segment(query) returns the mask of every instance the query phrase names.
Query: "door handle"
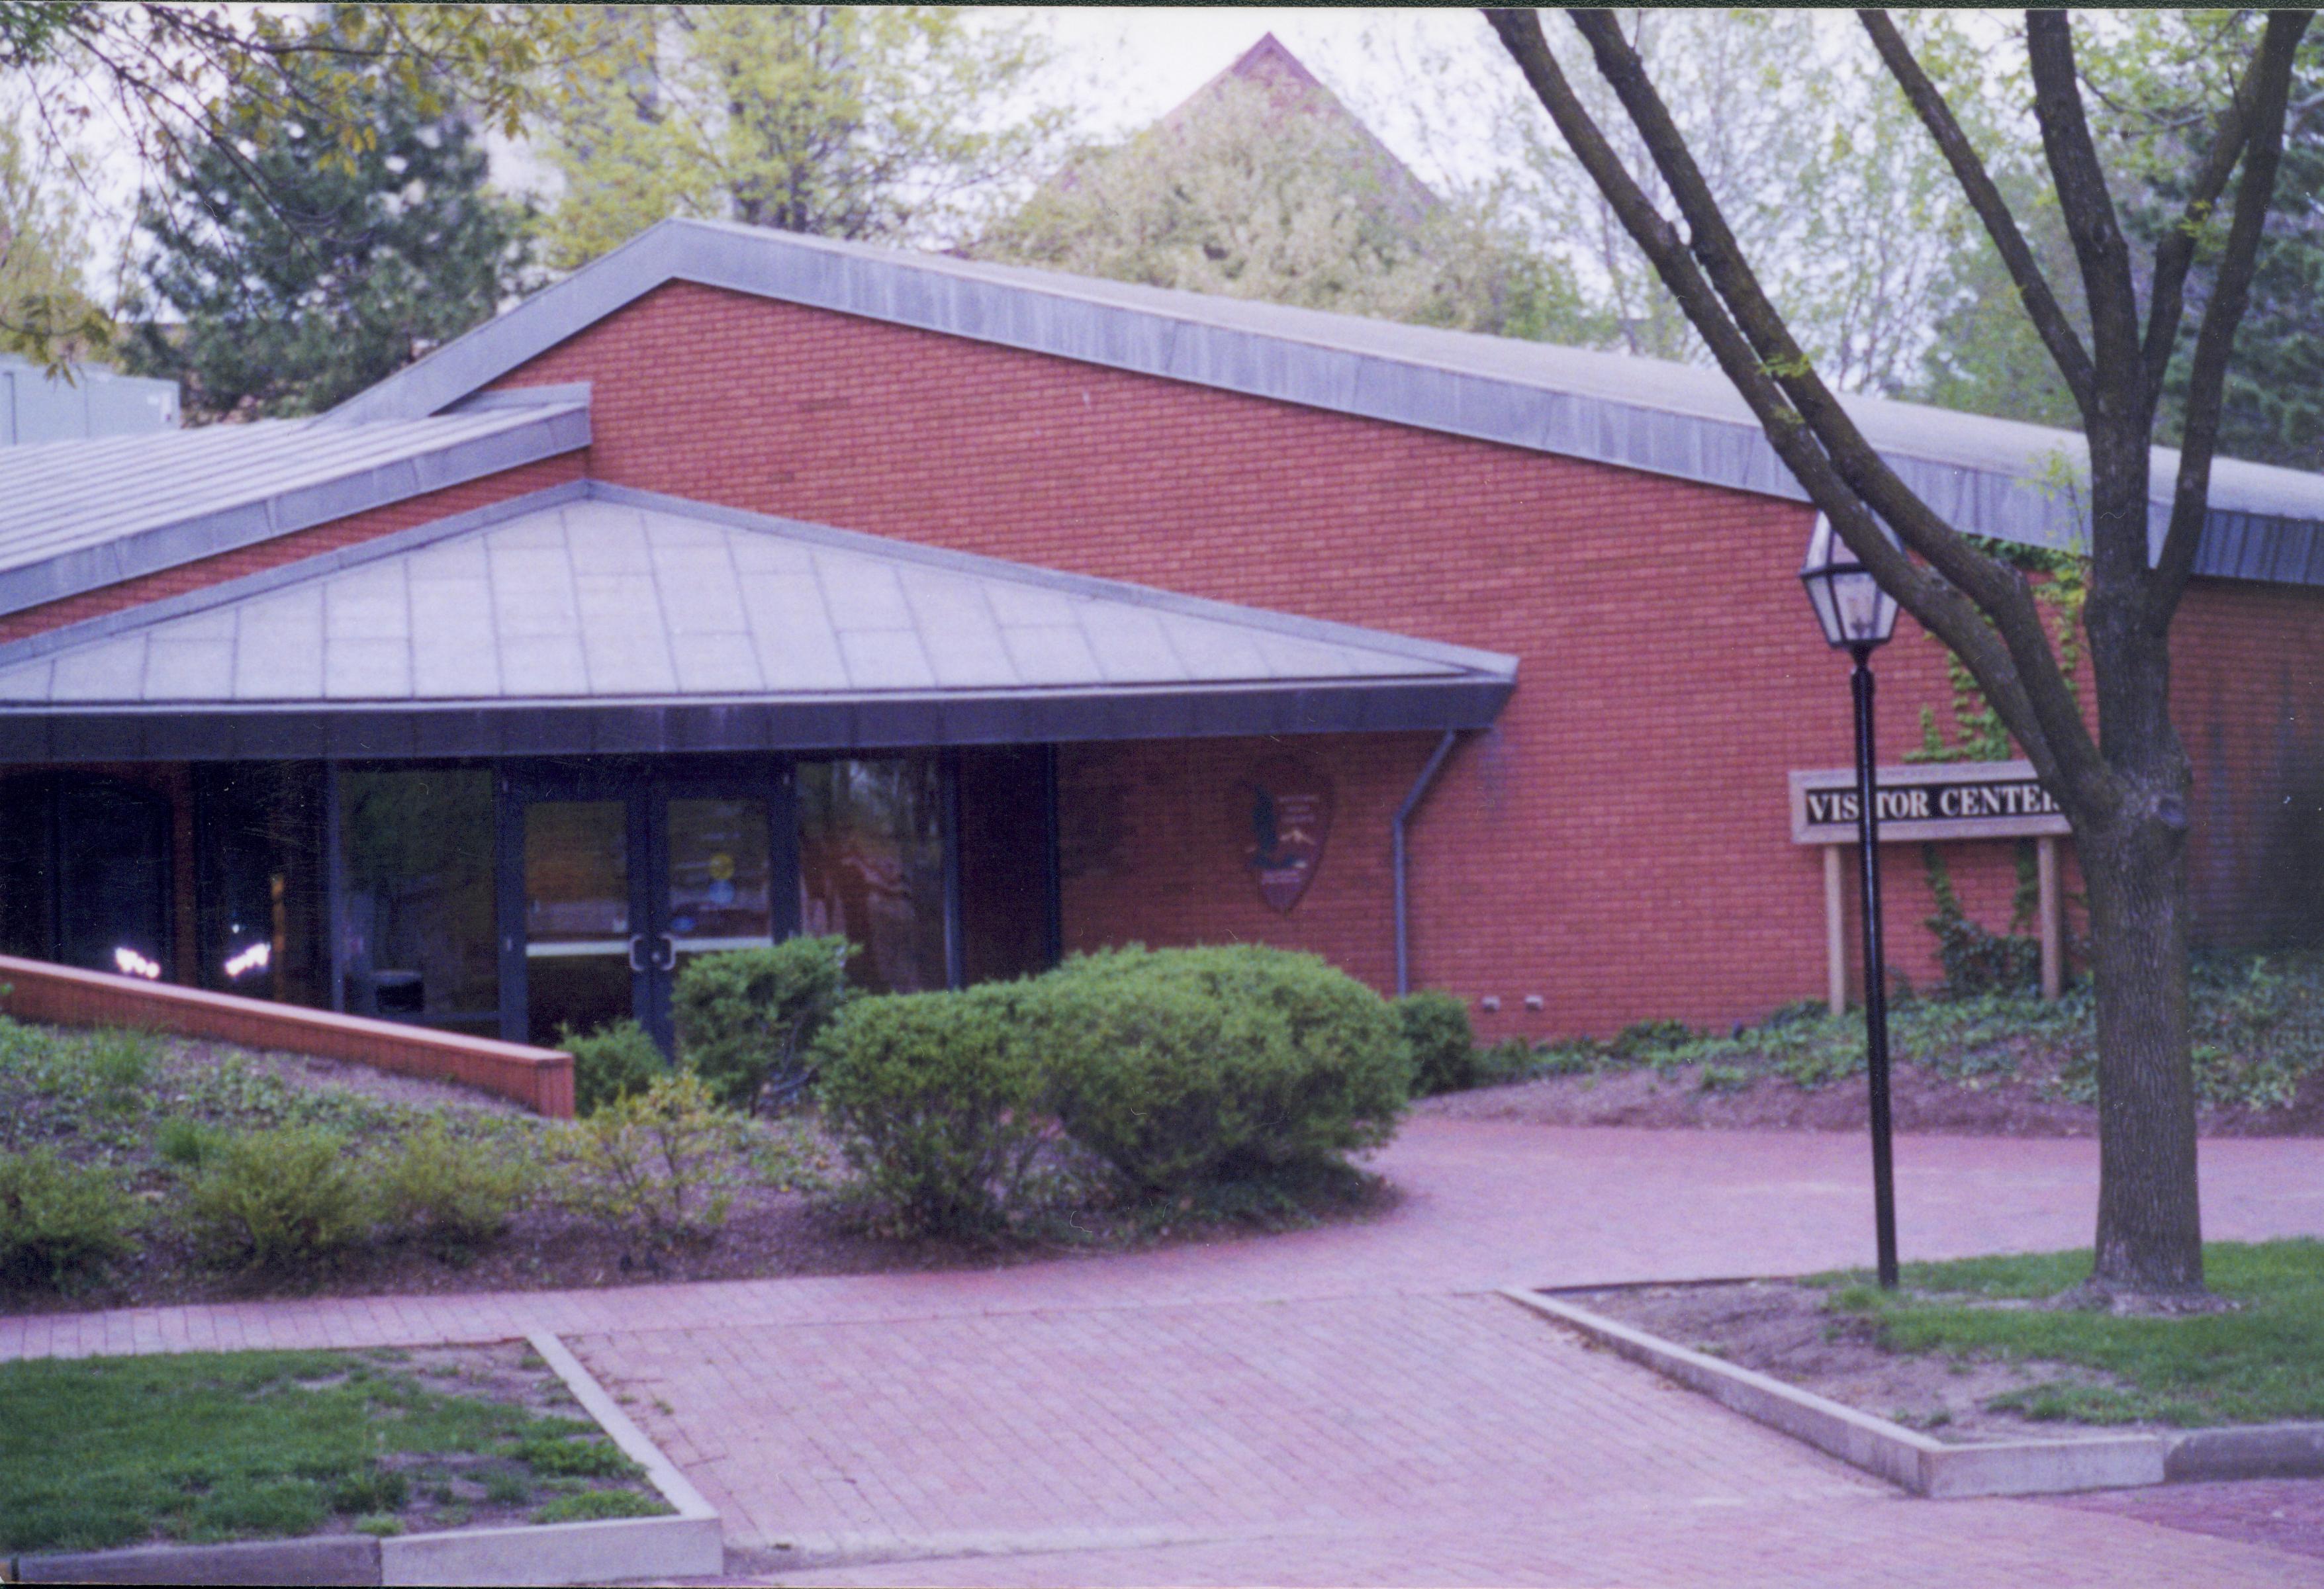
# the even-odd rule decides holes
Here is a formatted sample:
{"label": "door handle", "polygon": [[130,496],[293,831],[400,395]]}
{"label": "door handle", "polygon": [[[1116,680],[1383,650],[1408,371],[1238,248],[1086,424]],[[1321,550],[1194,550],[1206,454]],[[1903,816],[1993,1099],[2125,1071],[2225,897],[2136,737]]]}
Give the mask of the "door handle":
{"label": "door handle", "polygon": [[674,969],[676,959],[676,951],[673,935],[666,932],[657,935],[664,950],[664,956],[657,959],[654,963],[657,969],[667,971]]}
{"label": "door handle", "polygon": [[634,973],[641,972],[647,968],[641,958],[644,935],[639,934],[629,937],[627,955],[629,969]]}

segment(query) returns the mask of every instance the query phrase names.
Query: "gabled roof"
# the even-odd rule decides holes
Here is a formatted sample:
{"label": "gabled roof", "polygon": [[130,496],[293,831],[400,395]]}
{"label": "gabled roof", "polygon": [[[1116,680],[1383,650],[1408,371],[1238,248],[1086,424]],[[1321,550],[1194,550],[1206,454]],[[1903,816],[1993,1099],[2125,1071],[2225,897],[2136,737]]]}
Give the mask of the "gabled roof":
{"label": "gabled roof", "polygon": [[605,750],[812,748],[1476,726],[1489,722],[1515,684],[1515,658],[579,481],[480,511],[0,648],[0,757],[486,754]]}
{"label": "gabled roof", "polygon": [[[666,282],[689,281],[1143,373],[1797,501],[1803,495],[1732,388],[1716,370],[841,242],[724,223],[669,219],[332,411],[331,419],[348,422],[435,415],[453,407],[542,352]],[[1843,400],[1870,440],[1933,509],[1971,532],[2041,547],[2075,547],[2086,535],[2086,508],[2071,483],[2085,470],[2086,445],[2077,433],[1883,399]],[[2324,476],[2223,458],[2211,473],[2211,526],[2198,568],[2206,573],[2324,584]],[[2156,448],[2152,524],[2159,541],[2176,469],[2176,453]]]}
{"label": "gabled roof", "polygon": [[236,424],[0,449],[0,613],[22,610],[588,445],[590,431],[586,400],[559,392],[456,415],[413,417],[353,424],[315,418]]}

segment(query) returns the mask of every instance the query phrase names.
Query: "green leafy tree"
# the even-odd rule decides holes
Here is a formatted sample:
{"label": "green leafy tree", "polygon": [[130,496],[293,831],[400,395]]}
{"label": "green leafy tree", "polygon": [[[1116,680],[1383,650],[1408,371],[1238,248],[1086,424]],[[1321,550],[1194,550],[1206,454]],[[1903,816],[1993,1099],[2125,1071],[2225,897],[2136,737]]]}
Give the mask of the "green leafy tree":
{"label": "green leafy tree", "polygon": [[1499,187],[1441,198],[1422,186],[1326,93],[1286,91],[1279,84],[1228,79],[1155,125],[1115,145],[1087,147],[974,247],[979,256],[1135,282],[1425,324],[1527,336],[1586,335],[1579,301],[1550,262],[1530,250],[1509,219]]}
{"label": "green leafy tree", "polygon": [[[1733,12],[1646,9],[1611,12],[1610,20],[1657,82],[1708,185],[1803,345],[1839,389],[1901,394],[1918,378],[1933,321],[1957,289],[1954,278],[1975,241],[1975,219],[1904,102],[1828,15],[1794,10]],[[1522,99],[1500,100],[1517,87],[1504,80],[1486,92],[1508,106],[1502,119],[1519,158],[1531,229],[1566,266],[1588,306],[1612,328],[1611,345],[1642,356],[1708,363],[1711,353],[1583,164]],[[1587,58],[1579,40],[1558,36],[1552,48],[1626,170],[1658,205],[1670,201],[1646,141],[1624,121],[1611,87],[1576,63]],[[1932,58],[1970,53],[1951,21],[1932,17],[1915,23],[1916,38]],[[1964,115],[1983,109],[1981,97],[1969,96]]]}
{"label": "green leafy tree", "polygon": [[145,299],[170,320],[143,319],[127,349],[134,369],[182,380],[189,409],[214,417],[242,411],[271,416],[315,412],[376,382],[424,352],[490,316],[519,285],[525,259],[522,214],[486,190],[486,156],[466,120],[456,112],[430,112],[396,72],[374,71],[340,97],[341,131],[362,131],[348,154],[337,136],[300,122],[268,123],[263,97],[227,107],[246,130],[239,148],[199,144],[172,186],[141,207],[139,221],[152,245],[142,264]]}
{"label": "green leafy tree", "polygon": [[13,306],[0,316],[0,351],[47,357],[52,348],[71,353],[102,343],[110,334],[110,321],[89,297],[78,267],[88,252],[85,220],[70,179],[69,159],[44,160],[36,141],[26,134],[29,117],[0,112],[0,306]]}
{"label": "green leafy tree", "polygon": [[1032,25],[945,7],[757,6],[597,7],[583,48],[546,106],[543,152],[565,187],[545,229],[550,262],[560,268],[576,267],[670,215],[724,219],[820,235],[943,243],[970,234],[1010,184],[1039,167],[1068,113],[1041,97],[1049,50]]}
{"label": "green leafy tree", "polygon": [[[149,177],[189,171],[207,154],[211,175],[250,191],[247,204],[271,201],[256,151],[294,126],[321,163],[356,168],[379,135],[373,110],[383,82],[397,84],[422,124],[464,110],[477,125],[516,133],[545,66],[571,60],[584,46],[573,6],[508,5],[348,5],[285,7],[216,4],[90,4],[84,0],[0,0],[0,71],[26,99],[45,154],[96,118],[125,144]],[[39,285],[12,293],[0,281],[0,330],[32,355],[54,364],[74,351],[98,351],[114,326],[108,314],[60,317]],[[169,204],[177,189],[149,183],[148,202]],[[180,224],[198,228],[203,220],[198,205]]]}

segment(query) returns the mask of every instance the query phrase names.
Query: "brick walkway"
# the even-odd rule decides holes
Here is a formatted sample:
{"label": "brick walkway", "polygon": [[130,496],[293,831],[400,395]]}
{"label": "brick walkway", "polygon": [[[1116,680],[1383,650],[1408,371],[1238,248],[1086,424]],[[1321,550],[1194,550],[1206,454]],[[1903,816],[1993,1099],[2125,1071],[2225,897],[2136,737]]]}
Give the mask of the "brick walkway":
{"label": "brick walkway", "polygon": [[[2187,1491],[2163,1507],[1915,1502],[1595,1351],[1486,1290],[1495,1285],[1792,1272],[1863,1260],[1868,1201],[1860,1142],[1843,1136],[1554,1130],[1504,1123],[1417,1121],[1382,1162],[1408,1195],[1384,1220],[1262,1240],[973,1272],[442,1298],[332,1300],[0,1319],[0,1356],[215,1346],[406,1343],[556,1329],[614,1387],[725,1514],[734,1571],[848,1583],[1346,1583],[2324,1584],[2324,1561]],[[2096,1156],[2087,1142],[1909,1139],[1898,1145],[1906,1256],[2062,1246],[2087,1240]],[[2206,1144],[2207,1229],[2221,1238],[2324,1232],[2324,1141]]]}

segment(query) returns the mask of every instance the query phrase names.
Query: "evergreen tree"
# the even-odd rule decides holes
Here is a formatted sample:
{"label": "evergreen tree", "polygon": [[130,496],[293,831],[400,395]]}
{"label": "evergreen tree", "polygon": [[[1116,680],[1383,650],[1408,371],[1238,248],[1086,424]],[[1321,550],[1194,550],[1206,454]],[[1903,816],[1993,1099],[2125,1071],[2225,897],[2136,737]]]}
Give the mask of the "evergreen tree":
{"label": "evergreen tree", "polygon": [[140,225],[151,245],[142,263],[145,314],[127,350],[134,370],[180,379],[189,414],[277,416],[320,412],[490,316],[518,286],[527,262],[526,216],[486,189],[487,156],[465,117],[423,100],[404,72],[383,67],[341,88],[346,113],[360,135],[267,116],[271,96],[228,106],[242,136],[198,143],[176,165],[168,188],[140,202]]}

